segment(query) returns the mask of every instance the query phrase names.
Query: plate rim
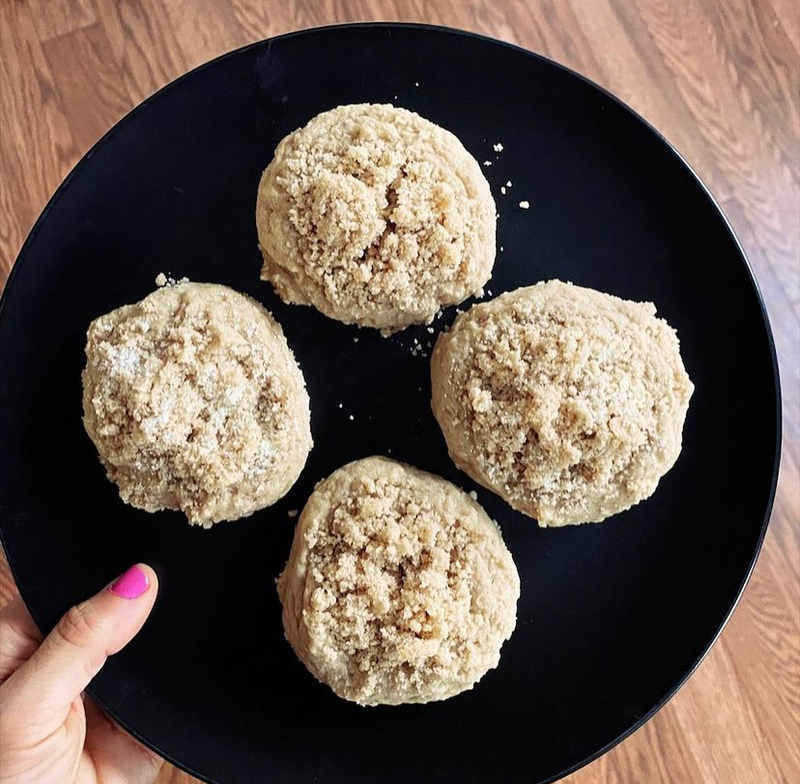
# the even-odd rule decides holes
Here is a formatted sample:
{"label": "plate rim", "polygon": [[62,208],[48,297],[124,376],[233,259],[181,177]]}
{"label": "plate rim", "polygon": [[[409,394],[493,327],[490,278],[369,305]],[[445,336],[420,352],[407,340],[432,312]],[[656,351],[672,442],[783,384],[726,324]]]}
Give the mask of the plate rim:
{"label": "plate rim", "polygon": [[[705,182],[676,147],[642,115],[603,86],[577,71],[531,49],[481,33],[443,25],[415,22],[371,21],[340,23],[300,28],[249,43],[223,53],[194,67],[162,86],[128,111],[94,142],[75,164],[57,187],[34,222],[18,252],[0,296],[0,333],[8,298],[18,272],[43,223],[70,183],[97,150],[104,146],[137,114],[181,82],[226,59],[266,45],[268,49],[275,41],[338,30],[359,29],[411,29],[470,38],[511,49],[545,63],[582,81],[622,108],[656,137],[678,161],[699,186],[721,220],[736,248],[756,297],[766,334],[773,376],[775,419],[775,445],[770,488],[757,542],[748,566],[729,607],[710,639],[687,670],[669,687],[658,701],[629,727],[602,747],[558,774],[544,780],[539,784],[550,784],[575,772],[598,759],[638,730],[666,705],[695,673],[719,638],[740,602],[758,560],[771,518],[777,488],[781,459],[783,413],[779,366],[773,332],[761,289],[746,253],[727,216]],[[160,749],[121,719],[90,684],[85,691],[123,729],[175,767],[209,784],[225,784],[204,775]],[[18,575],[7,548],[2,523],[0,519],[0,543],[19,591]],[[29,610],[40,628],[40,620]]]}

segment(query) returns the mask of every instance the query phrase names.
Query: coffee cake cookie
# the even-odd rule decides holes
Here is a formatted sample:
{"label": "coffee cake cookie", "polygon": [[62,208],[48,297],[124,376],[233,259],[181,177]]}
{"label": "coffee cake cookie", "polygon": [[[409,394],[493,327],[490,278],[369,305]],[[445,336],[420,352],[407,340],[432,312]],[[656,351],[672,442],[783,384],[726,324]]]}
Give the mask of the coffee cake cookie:
{"label": "coffee cake cookie", "polygon": [[222,285],[184,282],[161,288],[137,303],[119,308],[93,321],[88,329],[83,384],[84,424],[111,481],[117,485],[123,501],[147,511],[174,509],[182,511],[191,523],[208,527],[213,523],[242,517],[277,501],[295,483],[311,447],[309,400],[302,375],[280,327],[259,303]]}
{"label": "coffee cake cookie", "polygon": [[338,107],[314,117],[307,125],[282,139],[259,184],[256,213],[259,242],[264,257],[262,275],[286,302],[312,305],[332,319],[393,332],[412,324],[429,323],[437,311],[479,292],[490,277],[495,256],[495,203],[479,165],[453,134],[412,112],[389,105],[359,104]]}
{"label": "coffee cake cookie", "polygon": [[374,456],[343,466],[318,485],[301,513],[288,563],[278,582],[286,637],[309,670],[339,696],[366,705],[428,702],[448,698],[472,687],[490,669],[498,665],[501,646],[514,630],[520,586],[516,567],[495,523],[470,496],[445,480],[393,460]]}
{"label": "coffee cake cookie", "polygon": [[675,331],[656,315],[653,304],[630,302],[586,288],[551,281],[505,293],[490,302],[477,305],[459,317],[449,333],[440,334],[431,359],[432,407],[455,463],[471,477],[544,526],[600,521],[650,496],[679,455],[684,421],[693,387],[684,368]]}

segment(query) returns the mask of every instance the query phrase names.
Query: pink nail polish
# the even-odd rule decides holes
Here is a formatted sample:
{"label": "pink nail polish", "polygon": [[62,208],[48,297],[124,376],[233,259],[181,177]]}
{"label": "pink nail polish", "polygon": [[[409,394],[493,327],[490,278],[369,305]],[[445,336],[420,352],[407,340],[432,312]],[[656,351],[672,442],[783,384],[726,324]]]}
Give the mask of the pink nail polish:
{"label": "pink nail polish", "polygon": [[134,565],[117,578],[111,585],[109,589],[111,592],[125,599],[135,599],[142,595],[147,589],[149,585],[149,580],[146,572],[137,565]]}

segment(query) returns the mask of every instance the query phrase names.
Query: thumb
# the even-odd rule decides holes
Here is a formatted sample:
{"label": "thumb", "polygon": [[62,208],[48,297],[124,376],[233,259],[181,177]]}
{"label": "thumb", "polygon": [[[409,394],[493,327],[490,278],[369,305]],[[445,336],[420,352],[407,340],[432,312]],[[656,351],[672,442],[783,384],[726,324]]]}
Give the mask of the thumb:
{"label": "thumb", "polygon": [[107,657],[121,650],[139,631],[151,612],[157,594],[157,578],[152,568],[141,563],[131,567],[109,586],[90,599],[71,608],[61,619],[34,654],[12,674],[6,683],[10,690],[25,695],[25,702],[44,711],[66,710],[104,665]]}

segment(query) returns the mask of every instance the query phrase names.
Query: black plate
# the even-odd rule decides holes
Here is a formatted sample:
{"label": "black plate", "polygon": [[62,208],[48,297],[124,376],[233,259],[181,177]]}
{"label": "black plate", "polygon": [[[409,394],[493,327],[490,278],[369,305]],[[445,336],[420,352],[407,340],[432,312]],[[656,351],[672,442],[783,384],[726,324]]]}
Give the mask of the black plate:
{"label": "black plate", "polygon": [[[306,31],[255,44],[199,68],[150,98],[106,135],[68,177],[41,216],[19,256],[0,311],[0,510],[3,540],[22,595],[43,628],[138,558],[156,565],[163,585],[153,616],[135,642],[108,663],[89,690],[118,721],[179,766],[214,782],[545,782],[598,755],[650,716],[692,671],[726,621],[752,568],[768,521],[776,478],[780,427],[776,362],[770,331],[751,271],[722,213],[692,171],[651,127],[602,89],[545,59],[509,45],[454,31],[406,25],[364,25]],[[294,525],[286,511],[301,507],[316,481],[347,461],[375,453],[395,456],[472,489],[476,486],[454,468],[429,408],[428,360],[411,354],[412,341],[432,338],[422,326],[388,340],[329,320],[309,308],[285,306],[260,279],[253,208],[258,179],[279,139],[323,109],[356,101],[395,101],[454,131],[485,168],[500,210],[497,264],[489,288],[494,294],[555,276],[635,300],[651,300],[679,333],[685,365],[696,386],[685,427],[683,454],[650,500],[602,524],[545,531],[479,487],[479,499],[500,522],[523,579],[517,631],[504,648],[501,664],[472,691],[440,704],[365,709],[340,700],[305,671],[283,639],[274,579],[287,558]],[[280,321],[308,379],[315,447],[296,487],[275,507],[208,531],[189,528],[178,513],[145,514],[121,503],[81,426],[80,384],[85,330],[91,318],[148,294],[161,270],[192,279],[225,283],[261,299]],[[505,197],[498,190],[509,178],[514,184]],[[456,315],[451,307],[436,329]]]}

